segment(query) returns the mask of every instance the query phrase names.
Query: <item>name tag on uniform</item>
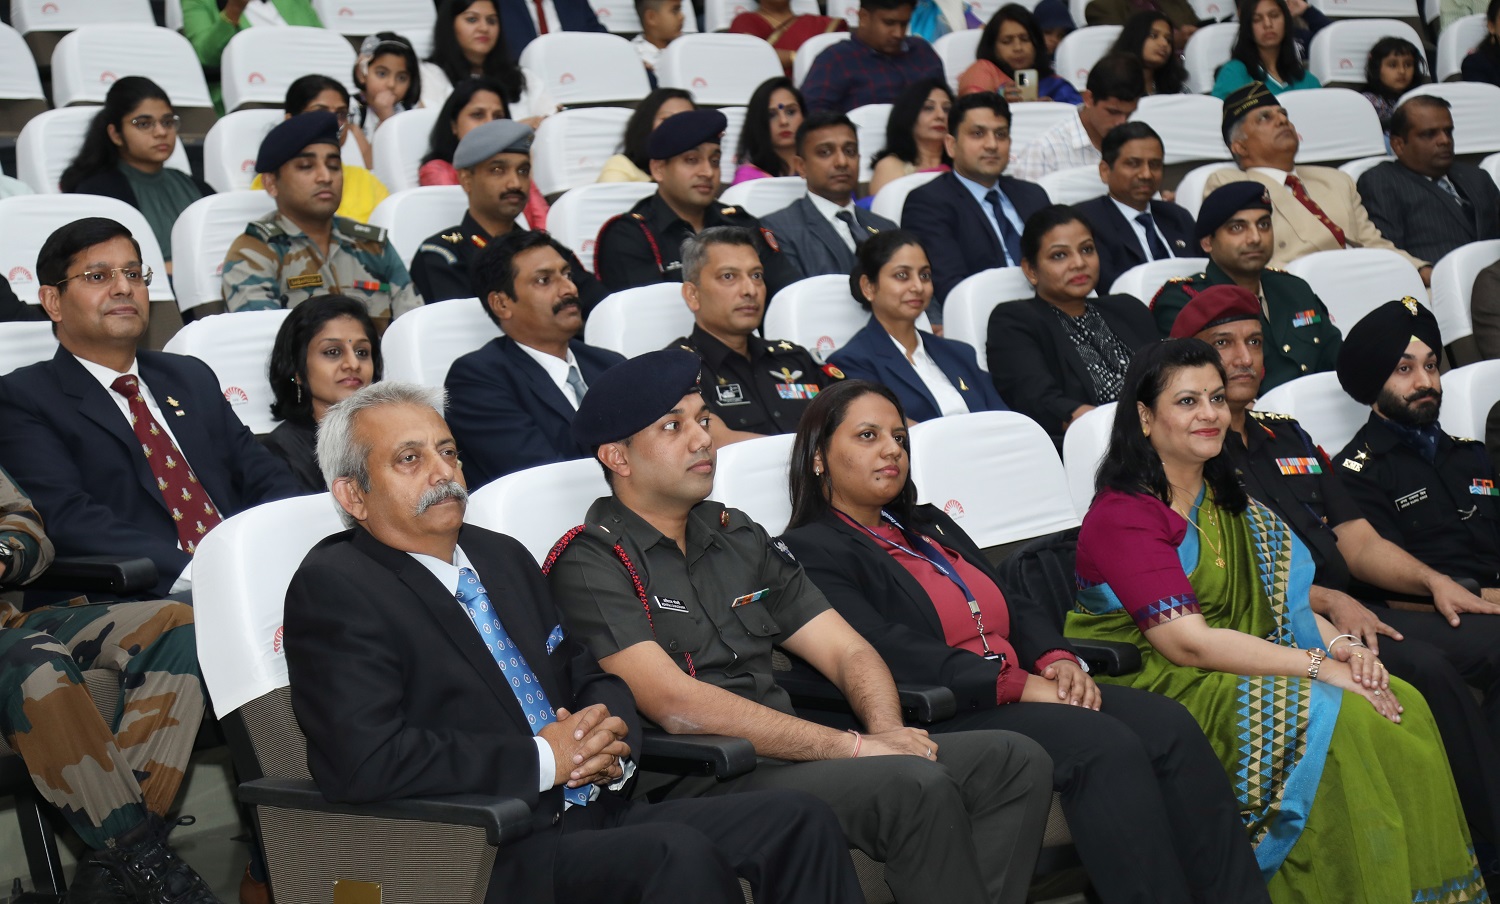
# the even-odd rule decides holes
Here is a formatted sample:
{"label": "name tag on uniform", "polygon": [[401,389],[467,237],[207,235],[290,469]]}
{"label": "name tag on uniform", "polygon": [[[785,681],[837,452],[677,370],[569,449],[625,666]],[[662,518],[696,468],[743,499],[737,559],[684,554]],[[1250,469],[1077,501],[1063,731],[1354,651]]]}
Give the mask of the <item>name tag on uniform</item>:
{"label": "name tag on uniform", "polygon": [[1484,479],[1474,479],[1469,488],[1469,492],[1474,495],[1500,496],[1500,490],[1497,490],[1495,481]]}
{"label": "name tag on uniform", "polygon": [[1323,473],[1320,461],[1314,457],[1305,458],[1276,458],[1275,462],[1282,475],[1315,475]]}
{"label": "name tag on uniform", "polygon": [[726,406],[748,404],[740,384],[736,383],[730,383],[714,386],[718,404]]}
{"label": "name tag on uniform", "polygon": [[741,606],[760,600],[768,592],[769,588],[764,588],[753,593],[738,597],[731,602],[731,608],[735,608]]}
{"label": "name tag on uniform", "polygon": [[315,274],[293,277],[289,278],[287,282],[290,289],[302,289],[323,287],[324,283],[322,276],[316,273]]}
{"label": "name tag on uniform", "polygon": [[676,599],[661,597],[655,597],[656,605],[661,609],[685,613],[689,612],[687,606],[681,601]]}
{"label": "name tag on uniform", "polygon": [[1293,327],[1302,327],[1319,323],[1322,321],[1321,315],[1314,310],[1306,310],[1293,315]]}
{"label": "name tag on uniform", "polygon": [[810,400],[818,394],[820,388],[814,384],[790,383],[777,383],[775,385],[779,398],[787,400]]}
{"label": "name tag on uniform", "polygon": [[1403,510],[1427,499],[1428,493],[1425,487],[1414,492],[1398,498],[1394,501],[1398,510]]}

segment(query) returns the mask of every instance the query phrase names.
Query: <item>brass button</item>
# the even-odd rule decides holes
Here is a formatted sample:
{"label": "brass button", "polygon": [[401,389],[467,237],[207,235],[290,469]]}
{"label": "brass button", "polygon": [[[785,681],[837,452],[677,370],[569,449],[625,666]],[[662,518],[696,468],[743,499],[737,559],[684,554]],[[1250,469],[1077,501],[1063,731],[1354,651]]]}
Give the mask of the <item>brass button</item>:
{"label": "brass button", "polygon": [[1308,370],[1308,366],[1306,364],[1302,364],[1304,365],[1301,365],[1301,370],[1302,372],[1306,372]]}
{"label": "brass button", "polygon": [[677,651],[679,646],[678,642],[674,640],[670,640],[667,645],[669,650],[673,651]]}
{"label": "brass button", "polygon": [[1320,338],[1315,336],[1313,340],[1314,344],[1319,344],[1320,342]]}
{"label": "brass button", "polygon": [[1289,353],[1290,351],[1290,345],[1286,343],[1283,347],[1283,352],[1285,353]]}

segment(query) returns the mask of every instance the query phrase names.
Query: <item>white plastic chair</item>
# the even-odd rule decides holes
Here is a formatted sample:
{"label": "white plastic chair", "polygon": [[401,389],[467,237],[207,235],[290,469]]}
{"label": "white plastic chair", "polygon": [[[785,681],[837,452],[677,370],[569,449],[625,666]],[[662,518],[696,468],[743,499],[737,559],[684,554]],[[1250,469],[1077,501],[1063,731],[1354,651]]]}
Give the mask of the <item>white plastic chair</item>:
{"label": "white plastic chair", "polygon": [[[702,5],[704,16],[704,24],[707,32],[721,32],[727,30],[738,15],[758,10],[758,3],[753,0],[706,0]],[[821,15],[821,9],[817,0],[792,0],[791,9],[796,14]],[[686,19],[693,19],[690,13]]]}
{"label": "white plastic chair", "polygon": [[[1385,138],[1373,106],[1357,92],[1346,88],[1321,88],[1284,92],[1278,97],[1300,137],[1300,145],[1296,159],[1298,163],[1319,163],[1386,154]],[[1341,25],[1362,23],[1339,22],[1328,25],[1325,31]],[[1363,71],[1363,56],[1359,65]]]}
{"label": "white plastic chair", "polygon": [[36,62],[20,33],[8,25],[0,24],[0,101],[29,100],[46,100]]}
{"label": "white plastic chair", "polygon": [[[255,163],[259,148],[267,133],[285,117],[281,109],[247,109],[228,113],[218,119],[206,134],[203,145],[204,165],[204,179],[219,192],[248,190],[255,177]],[[247,29],[243,34],[247,34],[254,29]]]}
{"label": "white plastic chair", "polygon": [[1045,190],[1050,201],[1055,204],[1075,204],[1102,196],[1108,188],[1100,177],[1098,164],[1061,169],[1046,174],[1036,181]]}
{"label": "white plastic chair", "polygon": [[1439,34],[1436,57],[1435,78],[1439,83],[1460,75],[1463,60],[1487,34],[1487,27],[1483,13],[1463,17],[1444,27]]}
{"label": "white plastic chair", "polygon": [[799,176],[753,179],[727,188],[718,199],[721,204],[739,206],[759,219],[784,208],[807,194],[806,180]]}
{"label": "white plastic chair", "polygon": [[553,202],[548,213],[547,228],[550,233],[578,256],[580,262],[587,271],[593,272],[595,265],[594,257],[598,233],[607,220],[628,210],[639,201],[655,193],[656,183],[600,183],[580,186],[567,191]]}
{"label": "white plastic chair", "polygon": [[718,449],[713,489],[709,498],[742,511],[774,537],[786,531],[791,515],[791,502],[788,487],[788,470],[795,434],[778,434],[734,443]]}
{"label": "white plastic chair", "polygon": [[431,54],[436,16],[435,5],[409,0],[314,0],[314,8],[326,30],[348,37],[361,37],[384,31],[395,32],[410,41],[419,59],[424,59]]}
{"label": "white plastic chair", "polygon": [[392,323],[382,338],[381,350],[384,362],[384,379],[412,382],[435,387],[443,386],[449,369],[457,358],[478,349],[503,333],[476,298],[464,298],[427,304],[406,313]]}
{"label": "white plastic chair", "polygon": [[628,358],[665,347],[674,339],[688,335],[693,330],[694,318],[682,296],[681,283],[667,282],[624,290],[608,296],[595,307],[586,322],[584,334],[585,343],[614,350]]}
{"label": "white plastic chair", "polygon": [[[870,314],[851,297],[847,275],[825,274],[799,280],[781,289],[772,300],[766,311],[761,334],[769,340],[785,340],[806,348],[820,361],[824,361],[869,322]],[[924,313],[917,322],[918,329],[931,330],[930,324]]]}
{"label": "white plastic chair", "polygon": [[1337,167],[1357,182],[1361,175],[1383,162],[1394,160],[1393,156],[1382,155],[1354,159]]}
{"label": "white plastic chair", "polygon": [[847,114],[855,125],[860,154],[859,182],[867,185],[873,174],[873,157],[885,147],[888,121],[892,104],[870,104],[854,108]]}
{"label": "white plastic chair", "polygon": [[910,429],[912,475],[920,501],[938,506],[957,522],[979,547],[986,548],[1036,537],[1077,526],[1080,521],[1072,506],[1064,469],[1048,434],[1033,419],[1013,411],[973,413],[936,418],[916,425]]}
{"label": "white plastic chair", "polygon": [[[1166,165],[1192,161],[1229,160],[1230,154],[1221,134],[1222,101],[1212,96],[1195,94],[1143,96],[1131,120],[1148,123],[1162,138]],[[1196,33],[1191,40],[1199,38]]]}
{"label": "white plastic chair", "polygon": [[1500,239],[1465,244],[1448,253],[1434,265],[1431,277],[1431,308],[1438,322],[1444,344],[1450,344],[1472,334],[1471,303],[1474,282],[1479,272],[1500,260]]}
{"label": "white plastic chair", "polygon": [[[851,36],[849,32],[833,32],[813,36],[806,40],[799,50],[793,64],[793,81],[800,88],[805,80],[818,54],[829,46],[842,41],[849,40]],[[831,8],[828,15],[838,15]],[[855,6],[857,12],[857,2]]]}
{"label": "white plastic chair", "polygon": [[372,142],[373,173],[391,193],[420,186],[419,171],[422,159],[429,149],[430,133],[441,111],[435,109],[420,108],[399,113],[382,123]]}
{"label": "white plastic chair", "polygon": [[1218,68],[1229,60],[1238,34],[1238,24],[1233,22],[1222,22],[1201,27],[1192,36],[1184,49],[1184,63],[1188,76],[1188,88],[1196,94],[1207,94],[1212,88]]}
{"label": "white plastic chair", "polygon": [[1023,274],[1020,267],[1005,267],[982,271],[966,278],[953,287],[943,305],[944,333],[945,338],[966,342],[976,350],[979,367],[987,372],[988,366],[986,350],[989,319],[994,308],[1005,302],[1030,298],[1036,293]]}
{"label": "white plastic chair", "polygon": [[[16,140],[17,176],[39,194],[56,194],[60,192],[59,181],[63,172],[76,157],[90,125],[100,109],[95,104],[44,111],[33,116],[22,129]],[[190,174],[191,167],[182,143],[179,138],[165,166]]]}
{"label": "white plastic chair", "polygon": [[387,229],[388,239],[403,261],[409,266],[419,246],[427,237],[460,223],[468,207],[468,195],[460,185],[420,187],[402,190],[391,194],[376,207],[369,218],[369,224]]}
{"label": "white plastic chair", "polygon": [[1176,203],[1196,218],[1205,195],[1206,182],[1213,172],[1223,169],[1236,169],[1235,164],[1228,162],[1218,162],[1197,167],[1183,175],[1176,189]]}
{"label": "white plastic chair", "polygon": [[54,106],[60,107],[81,103],[103,103],[109,87],[120,77],[131,75],[148,77],[163,89],[179,112],[191,108],[205,110],[213,107],[204,73],[191,44],[179,33],[153,25],[118,24],[114,25],[89,24],[78,28],[65,36],[58,42],[51,59]]}
{"label": "white plastic chair", "polygon": [[1080,521],[1086,514],[1094,498],[1096,473],[1107,452],[1117,403],[1112,402],[1097,407],[1072,422],[1063,437],[1063,463],[1071,499]]}
{"label": "white plastic chair", "polygon": [[887,183],[875,196],[871,205],[871,211],[900,225],[902,215],[907,196],[914,190],[941,174],[937,171],[915,173],[895,179]]}
{"label": "white plastic chair", "polygon": [[748,35],[722,34],[683,35],[666,46],[655,67],[659,86],[688,89],[700,106],[740,105],[746,103],[759,85],[769,79],[781,77],[784,72],[774,49],[765,40]]}
{"label": "white plastic chair", "polygon": [[277,426],[269,411],[274,398],[268,372],[269,359],[278,332],[290,310],[267,310],[225,313],[200,318],[188,323],[167,341],[164,350],[170,353],[193,356],[208,364],[217,377],[223,395],[243,424],[256,434],[268,433]]}
{"label": "white plastic chair", "polygon": [[[1122,26],[1110,25],[1083,26],[1065,37],[1057,47],[1054,64],[1055,73],[1068,81],[1080,92],[1085,90],[1087,79],[1093,65],[1110,50],[1122,30]],[[1078,22],[1085,21],[1081,16],[1074,19]]]}
{"label": "white plastic chair", "polygon": [[1351,248],[1309,254],[1289,263],[1287,271],[1307,281],[1315,293],[1327,306],[1335,325],[1345,333],[1367,313],[1388,301],[1408,296],[1424,302],[1428,293],[1416,270],[1406,259],[1390,250]]}
{"label": "white plastic chair", "polygon": [[281,109],[288,88],[296,79],[310,72],[322,73],[343,82],[348,88],[356,58],[355,52],[348,41],[331,31],[320,28],[290,26],[274,28],[247,28],[235,34],[224,49],[221,61],[221,82],[225,109],[232,112],[247,104],[265,104]]}
{"label": "white plastic chair", "polygon": [[1311,5],[1316,7],[1330,17],[1407,19],[1418,20],[1420,15],[1416,0],[1311,0]]}
{"label": "white plastic chair", "polygon": [[1331,457],[1336,456],[1368,420],[1370,408],[1356,402],[1344,392],[1334,372],[1323,372],[1300,377],[1276,387],[1259,398],[1254,405],[1255,410],[1289,415],[1297,419],[1312,438]]}
{"label": "white plastic chair", "polygon": [[546,118],[540,125],[531,149],[532,177],[539,191],[548,196],[594,183],[606,161],[620,146],[625,127],[633,111],[622,107],[593,107],[559,112]]}
{"label": "white plastic chair", "polygon": [[103,24],[155,26],[155,21],[149,0],[10,0],[10,23],[22,35],[38,32],[68,32],[84,27]]}
{"label": "white plastic chair", "polygon": [[52,321],[20,321],[16,322],[0,322],[0,375],[5,375],[19,368],[51,359],[57,351],[58,342],[52,331]]}
{"label": "white plastic chair", "polygon": [[639,56],[626,40],[614,34],[583,32],[556,32],[534,38],[521,53],[520,64],[538,78],[557,103],[566,106],[617,103],[634,103],[650,92],[650,84]]}
{"label": "white plastic chair", "polygon": [[1500,360],[1485,360],[1451,370],[1441,377],[1443,400],[1440,423],[1444,431],[1453,436],[1485,440],[1487,421],[1491,410],[1500,400]]}
{"label": "white plastic chair", "polygon": [[1069,104],[1039,102],[1035,103],[1019,103],[1010,106],[1011,118],[1011,126],[1012,158],[1019,148],[1034,141],[1059,123],[1075,116],[1077,108]]}
{"label": "white plastic chair", "polygon": [[1500,108],[1500,87],[1479,82],[1447,82],[1420,86],[1404,95],[1402,101],[1415,94],[1428,94],[1444,97],[1452,106],[1452,116],[1455,124],[1454,141],[1456,154],[1476,154],[1500,151],[1500,117],[1495,114]]}
{"label": "white plastic chair", "polygon": [[248,223],[275,210],[274,200],[264,191],[243,190],[218,193],[198,200],[185,209],[174,223],[172,233],[174,260],[173,285],[180,309],[184,311],[205,303],[223,301],[222,270],[229,247],[236,238],[244,233]]}
{"label": "white plastic chair", "polygon": [[579,459],[543,465],[504,475],[476,490],[470,498],[465,517],[467,523],[508,535],[521,542],[540,565],[563,534],[584,521],[588,508],[598,497],[611,495],[600,464],[596,459]]}
{"label": "white plastic chair", "polygon": [[731,183],[737,166],[735,156],[747,111],[746,106],[725,106],[718,109],[726,118],[726,128],[721,139],[721,183],[726,186]]}
{"label": "white plastic chair", "polygon": [[958,80],[962,73],[975,62],[980,39],[983,29],[977,28],[951,32],[938,38],[932,45],[942,64],[950,88],[956,93],[958,89]]}
{"label": "white plastic chair", "polygon": [[1131,268],[1120,275],[1109,289],[1109,294],[1122,294],[1134,297],[1149,306],[1162,287],[1170,278],[1195,275],[1204,271],[1209,261],[1207,257],[1176,257],[1168,259],[1148,262]]}
{"label": "white plastic chair", "polygon": [[143,264],[153,271],[154,277],[147,294],[150,301],[171,301],[175,298],[166,270],[162,252],[154,233],[143,216],[136,208],[116,199],[96,195],[64,194],[47,195],[35,194],[0,199],[0,273],[7,276],[11,288],[20,300],[32,303],[37,302],[39,286],[34,271],[39,251],[46,240],[57,228],[84,217],[106,217],[117,221],[128,229],[140,246]]}
{"label": "white plastic chair", "polygon": [[[1308,69],[1325,87],[1331,83],[1363,84],[1368,52],[1376,42],[1387,36],[1404,38],[1420,49],[1424,46],[1421,38],[1411,26],[1394,18],[1366,18],[1368,13],[1355,18],[1348,18],[1328,24],[1315,34],[1308,49]],[[1324,10],[1330,15],[1335,15],[1331,10]],[[1337,6],[1347,5],[1342,0]],[[1413,20],[1416,15],[1413,2]]]}

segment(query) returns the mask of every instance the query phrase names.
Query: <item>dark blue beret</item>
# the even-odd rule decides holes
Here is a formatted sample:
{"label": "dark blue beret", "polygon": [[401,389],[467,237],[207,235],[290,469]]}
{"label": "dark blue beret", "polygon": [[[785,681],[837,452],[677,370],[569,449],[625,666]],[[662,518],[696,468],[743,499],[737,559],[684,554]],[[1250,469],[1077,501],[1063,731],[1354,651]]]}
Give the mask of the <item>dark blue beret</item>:
{"label": "dark blue beret", "polygon": [[1249,209],[1273,210],[1267,189],[1261,183],[1246,180],[1227,184],[1215,190],[1202,201],[1195,227],[1195,237],[1199,239],[1210,236],[1238,211]]}
{"label": "dark blue beret", "polygon": [[1410,296],[1387,302],[1365,315],[1345,331],[1345,337],[1338,356],[1336,371],[1340,384],[1351,397],[1362,404],[1373,404],[1413,338],[1419,340],[1435,351],[1441,364],[1443,353],[1443,345],[1438,324],[1431,310]]}
{"label": "dark blue beret", "polygon": [[611,367],[591,383],[572,422],[572,437],[582,446],[589,449],[628,438],[648,426],[668,412],[687,394],[697,389],[701,362],[696,354],[679,348],[656,351],[641,355]]}
{"label": "dark blue beret", "polygon": [[339,147],[339,127],[337,119],[333,113],[321,110],[306,112],[291,117],[273,127],[263,140],[256,161],[256,173],[273,173],[312,144],[329,144]]}
{"label": "dark blue beret", "polygon": [[1230,134],[1235,123],[1255,109],[1266,106],[1281,106],[1279,99],[1262,82],[1252,81],[1251,83],[1228,94],[1223,101],[1221,125],[1221,133],[1226,147],[1230,146]]}
{"label": "dark blue beret", "polygon": [[661,122],[651,133],[648,140],[648,158],[654,160],[665,160],[709,142],[718,143],[722,134],[727,128],[727,120],[724,114],[716,110],[693,110],[676,114]]}

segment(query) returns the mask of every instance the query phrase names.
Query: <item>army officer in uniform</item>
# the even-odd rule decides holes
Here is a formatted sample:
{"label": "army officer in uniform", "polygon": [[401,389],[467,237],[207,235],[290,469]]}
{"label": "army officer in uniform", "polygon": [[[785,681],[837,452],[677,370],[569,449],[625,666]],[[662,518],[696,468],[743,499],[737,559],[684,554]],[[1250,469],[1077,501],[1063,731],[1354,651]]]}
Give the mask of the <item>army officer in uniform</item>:
{"label": "army officer in uniform", "polygon": [[327,111],[310,111],[286,119],[266,134],[255,164],[276,204],[276,211],[248,224],[246,231],[231,244],[222,268],[223,297],[230,311],[290,308],[312,297],[331,294],[347,295],[363,302],[380,329],[397,316],[422,304],[403,262],[389,242],[385,230],[334,215],[342,199],[343,180],[337,118]]}
{"label": "army officer in uniform", "polygon": [[659,283],[683,280],[682,246],[685,240],[709,227],[741,226],[753,232],[757,251],[764,264],[768,298],[800,277],[798,271],[782,254],[773,234],[754,216],[737,207],[722,205],[717,199],[720,183],[720,140],[728,122],[722,113],[710,109],[678,113],[658,125],[648,140],[651,176],[658,184],[657,192],[636,204],[630,211],[606,221],[597,238],[595,264],[596,274],[610,292]]}

